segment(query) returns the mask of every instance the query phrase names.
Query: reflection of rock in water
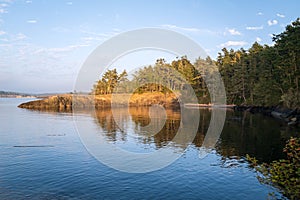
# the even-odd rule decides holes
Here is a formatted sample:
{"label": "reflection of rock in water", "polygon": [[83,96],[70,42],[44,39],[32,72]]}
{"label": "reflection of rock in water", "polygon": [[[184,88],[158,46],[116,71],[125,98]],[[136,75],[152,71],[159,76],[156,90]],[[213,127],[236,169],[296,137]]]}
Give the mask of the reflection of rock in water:
{"label": "reflection of rock in water", "polygon": [[[230,158],[233,156],[245,157],[246,154],[256,157],[259,161],[269,162],[276,159],[283,158],[282,148],[284,147],[285,142],[291,135],[296,134],[300,130],[292,130],[288,127],[280,126],[280,124],[275,120],[262,115],[253,115],[247,112],[243,113],[239,112],[227,112],[227,119],[219,141],[216,147],[217,153],[221,154],[223,157]],[[240,120],[231,120],[233,119],[242,119]],[[280,134],[283,132],[285,134]]]}

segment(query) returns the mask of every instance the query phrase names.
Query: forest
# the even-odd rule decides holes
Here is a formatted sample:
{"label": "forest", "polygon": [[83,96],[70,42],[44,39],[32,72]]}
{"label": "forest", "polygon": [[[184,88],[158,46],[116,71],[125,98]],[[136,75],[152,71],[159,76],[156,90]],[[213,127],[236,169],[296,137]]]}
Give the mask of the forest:
{"label": "forest", "polygon": [[279,105],[291,108],[300,108],[300,94],[299,90],[300,64],[300,18],[286,26],[284,31],[279,34],[273,34],[273,45],[262,45],[256,42],[248,49],[241,48],[237,50],[223,48],[214,61],[210,57],[204,58],[199,58],[192,62],[185,56],[178,58],[172,62],[168,63],[162,58],[156,60],[155,64],[144,67],[135,72],[130,79],[126,71],[118,73],[116,69],[107,70],[100,79],[94,86],[92,93],[97,95],[101,94],[122,93],[126,93],[161,92],[165,93],[180,91],[184,90],[188,83],[194,90],[200,103],[209,103],[211,97],[206,86],[211,83],[204,81],[215,73],[220,73],[225,87],[227,100],[227,104],[265,106],[274,106]]}

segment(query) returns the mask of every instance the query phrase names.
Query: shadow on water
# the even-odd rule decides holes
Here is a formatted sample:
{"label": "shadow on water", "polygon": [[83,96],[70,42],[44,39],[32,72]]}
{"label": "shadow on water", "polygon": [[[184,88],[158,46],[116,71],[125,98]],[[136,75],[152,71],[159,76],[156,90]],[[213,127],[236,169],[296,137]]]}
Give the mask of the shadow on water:
{"label": "shadow on water", "polygon": [[[128,141],[129,132],[134,132],[134,136],[141,145],[154,144],[155,148],[161,148],[171,143],[175,147],[180,151],[184,149],[187,145],[192,145],[198,149],[201,147],[208,129],[211,117],[211,110],[207,109],[201,109],[197,134],[192,140],[189,135],[185,135],[186,138],[181,138],[173,140],[180,126],[190,125],[190,123],[193,119],[193,110],[189,110],[189,114],[182,115],[182,121],[180,110],[166,110],[166,123],[162,124],[164,117],[159,112],[150,118],[149,113],[149,108],[145,107],[134,107],[132,108],[120,108],[114,113],[118,113],[117,117],[113,115],[112,111],[109,109],[98,110],[94,116],[97,123],[105,133],[105,137],[108,142]],[[292,135],[296,135],[299,130],[282,124],[278,121],[268,117],[257,114],[254,115],[246,112],[235,112],[228,110],[223,130],[215,148],[217,153],[221,155],[223,159],[238,159],[243,158],[247,154],[254,156],[260,161],[267,162],[284,157],[282,150],[287,139]],[[150,123],[155,126],[149,131],[142,128],[150,124]],[[152,133],[151,130],[157,131]]]}

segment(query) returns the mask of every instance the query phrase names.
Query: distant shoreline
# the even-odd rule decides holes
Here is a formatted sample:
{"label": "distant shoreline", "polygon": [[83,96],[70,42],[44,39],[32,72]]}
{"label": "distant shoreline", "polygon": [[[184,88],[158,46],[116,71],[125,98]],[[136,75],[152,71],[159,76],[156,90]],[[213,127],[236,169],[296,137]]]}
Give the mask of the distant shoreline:
{"label": "distant shoreline", "polygon": [[0,95],[0,98],[38,98],[35,96],[30,96],[16,95]]}
{"label": "distant shoreline", "polygon": [[0,98],[46,98],[52,96],[59,95],[70,94],[72,93],[25,93],[21,92],[5,91],[0,91]]}

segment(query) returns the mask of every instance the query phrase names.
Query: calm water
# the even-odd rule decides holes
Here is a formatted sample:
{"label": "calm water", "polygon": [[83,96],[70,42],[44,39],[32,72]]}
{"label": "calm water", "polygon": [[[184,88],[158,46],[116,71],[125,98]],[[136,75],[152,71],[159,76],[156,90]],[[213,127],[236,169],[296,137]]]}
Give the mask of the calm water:
{"label": "calm water", "polygon": [[[267,199],[270,193],[280,196],[274,188],[260,184],[256,178],[256,175],[244,159],[246,153],[256,157],[263,161],[269,161],[283,156],[281,152],[285,139],[298,131],[282,125],[276,120],[256,115],[228,112],[224,129],[214,151],[203,159],[199,159],[199,152],[210,118],[210,110],[201,111],[201,116],[199,130],[194,140],[184,152],[181,144],[175,144],[171,146],[184,154],[172,164],[162,169],[147,173],[131,173],[121,172],[106,166],[90,155],[80,140],[75,127],[72,114],[59,113],[36,112],[17,108],[17,105],[29,99],[0,99],[0,199]],[[110,111],[101,111],[95,115],[83,114],[77,117],[82,120],[92,124],[104,135],[106,141],[130,151],[152,151],[166,146],[173,137],[180,124],[180,113],[169,113],[172,117],[167,119],[166,124],[160,132],[153,136],[143,136],[135,134],[135,130],[149,123],[148,109],[131,109],[128,117],[123,119],[125,131],[120,131],[112,119]]]}

